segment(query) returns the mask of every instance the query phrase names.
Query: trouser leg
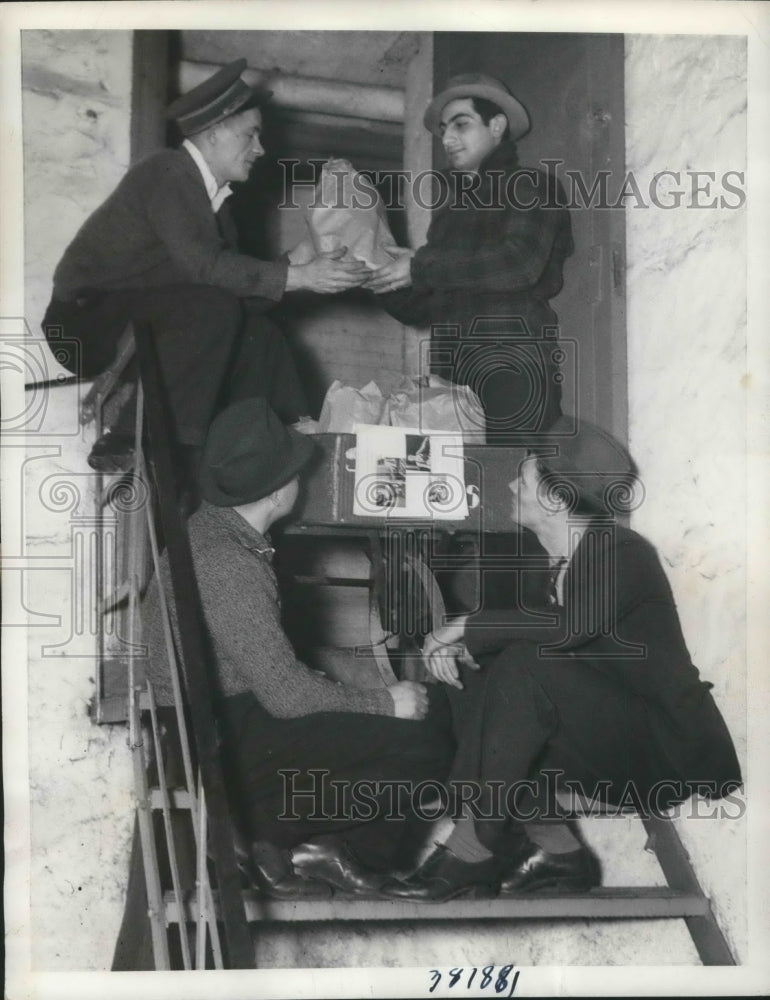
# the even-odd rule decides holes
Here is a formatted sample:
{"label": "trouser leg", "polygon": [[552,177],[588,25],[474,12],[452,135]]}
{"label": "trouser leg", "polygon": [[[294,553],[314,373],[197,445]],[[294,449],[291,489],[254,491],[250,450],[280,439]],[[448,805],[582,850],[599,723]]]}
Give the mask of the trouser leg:
{"label": "trouser leg", "polygon": [[485,414],[488,442],[505,441],[506,435],[546,431],[561,414],[561,374],[552,359],[553,349],[538,342],[510,336],[503,331],[498,337],[491,337],[488,343],[470,342],[459,344],[456,349],[456,358],[449,377],[454,381],[469,386],[478,396]]}
{"label": "trouser leg", "polygon": [[158,357],[159,367],[178,441],[190,445],[201,445],[213,414],[240,325],[240,304],[236,298],[223,290],[207,286],[181,286],[93,293],[78,303],[51,303],[43,324],[52,348],[56,341],[50,330],[60,328],[64,340],[75,344],[67,352],[67,367],[88,379],[108,367],[113,358],[118,339],[129,321],[146,322],[150,325]]}
{"label": "trouser leg", "polygon": [[552,806],[553,790],[565,781],[578,782],[590,797],[599,788],[602,801],[616,801],[631,779],[642,796],[662,774],[653,747],[646,709],[641,699],[610,676],[575,658],[545,659],[533,643],[515,643],[478,673],[464,671],[465,690],[450,692],[459,747],[450,779],[479,789],[480,816],[475,822],[480,839],[492,849],[499,841],[509,819],[538,819]]}
{"label": "trouser leg", "polygon": [[226,382],[222,400],[222,405],[257,396],[263,396],[284,423],[291,424],[310,413],[310,407],[286,339],[277,325],[246,300],[243,309],[243,326]]}
{"label": "trouser leg", "polygon": [[[424,721],[408,721],[389,717],[342,713],[321,713],[296,719],[272,720],[256,706],[241,713],[232,732],[233,717],[228,724],[230,735],[228,757],[230,773],[234,775],[233,791],[252,838],[268,840],[282,847],[292,847],[315,836],[334,832],[344,834],[363,861],[372,867],[390,868],[396,861],[407,821],[404,799],[411,799],[412,790],[422,783],[431,781],[437,790],[446,777],[451,761],[453,748],[447,719],[438,705]],[[437,703],[443,694],[435,692]]]}

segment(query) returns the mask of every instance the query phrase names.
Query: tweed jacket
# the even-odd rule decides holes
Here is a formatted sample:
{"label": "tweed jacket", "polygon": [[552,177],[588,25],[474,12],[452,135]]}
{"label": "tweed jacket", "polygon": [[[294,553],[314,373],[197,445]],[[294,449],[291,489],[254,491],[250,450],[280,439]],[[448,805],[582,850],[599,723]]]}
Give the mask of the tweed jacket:
{"label": "tweed jacket", "polygon": [[202,175],[189,153],[184,148],[156,151],[130,168],[111,195],[90,215],[67,248],[54,274],[54,298],[68,303],[85,291],[148,288],[186,284],[213,285],[241,297],[257,296],[278,302],[285,290],[288,260],[265,261],[237,252],[235,230],[226,204],[214,215]]}
{"label": "tweed jacket", "polygon": [[590,524],[570,560],[565,576],[563,605],[526,609],[481,611],[468,620],[465,641],[469,652],[481,661],[516,643],[538,644],[540,658],[563,657],[566,670],[575,656],[599,672],[612,676],[644,700],[657,745],[671,765],[671,776],[684,782],[709,781],[719,790],[737,787],[741,782],[740,770],[730,735],[710,693],[711,684],[702,680],[687,651],[671,589],[654,547],[637,533],[617,525],[605,526],[595,520]]}
{"label": "tweed jacket", "polygon": [[458,174],[449,174],[444,203],[435,212],[428,231],[426,244],[416,251],[411,263],[412,288],[379,296],[382,306],[402,321],[416,325],[440,324],[458,327],[458,336],[467,337],[472,331],[474,317],[489,317],[493,320],[506,317],[522,317],[532,336],[539,336],[543,325],[557,322],[548,301],[562,289],[564,260],[573,252],[571,225],[560,184],[541,171],[519,168],[515,144],[502,141],[481,164],[477,189],[463,193]]}
{"label": "tweed jacket", "polygon": [[[331,711],[394,715],[394,705],[386,689],[367,690],[341,685],[313,671],[298,660],[281,624],[278,585],[271,563],[272,549],[267,540],[232,509],[217,507],[204,502],[187,523],[200,601],[210,642],[212,681],[222,697],[252,693],[268,713],[277,718],[290,718]],[[157,580],[153,577],[142,605],[144,640],[148,649],[148,672],[159,704],[173,704],[171,683],[167,665]],[[167,557],[162,556],[161,571],[167,584],[170,580]]]}

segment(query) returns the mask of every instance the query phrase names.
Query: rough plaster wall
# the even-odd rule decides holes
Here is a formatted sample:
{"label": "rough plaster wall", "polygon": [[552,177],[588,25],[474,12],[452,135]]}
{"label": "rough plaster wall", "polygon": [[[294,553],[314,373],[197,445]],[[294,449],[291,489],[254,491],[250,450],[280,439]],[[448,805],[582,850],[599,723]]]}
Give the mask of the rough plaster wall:
{"label": "rough plaster wall", "polygon": [[[93,482],[85,461],[93,428],[79,429],[77,422],[79,385],[28,394],[31,409],[41,406],[42,423],[29,440],[28,460],[11,481],[22,483],[25,498],[24,551],[37,571],[27,573],[25,603],[33,613],[29,639],[29,742],[32,851],[32,966],[37,970],[108,969],[123,906],[133,803],[129,758],[124,727],[97,727],[91,723],[86,707],[93,694],[95,639],[89,621],[94,599],[87,582],[91,574],[77,569],[77,538],[87,541],[93,512]],[[26,319],[36,335],[49,297],[53,270],[63,250],[83,220],[109,194],[129,164],[131,32],[25,31],[22,38],[25,178]],[[48,356],[48,378],[56,375],[56,366]],[[81,632],[78,616],[85,615]]]}
{"label": "rough plaster wall", "polygon": [[131,32],[55,31],[22,31],[25,224],[26,317],[32,331],[37,334],[50,294],[54,269],[64,249],[87,216],[112,191],[129,164],[129,122],[131,91]]}
{"label": "rough plaster wall", "polygon": [[[732,733],[745,771],[746,750],[745,545],[745,433],[746,217],[745,210],[692,208],[689,193],[678,210],[631,209],[627,212],[628,272],[628,346],[631,449],[641,468],[647,497],[633,524],[658,547],[671,580],[691,654],[702,675],[714,683],[714,695]],[[741,37],[631,36],[626,39],[627,169],[634,171],[643,192],[657,170],[714,171],[718,179],[725,171],[746,169],[746,45]],[[733,820],[679,820],[678,828],[733,946],[746,958],[746,823]],[[723,193],[718,182],[712,193]]]}

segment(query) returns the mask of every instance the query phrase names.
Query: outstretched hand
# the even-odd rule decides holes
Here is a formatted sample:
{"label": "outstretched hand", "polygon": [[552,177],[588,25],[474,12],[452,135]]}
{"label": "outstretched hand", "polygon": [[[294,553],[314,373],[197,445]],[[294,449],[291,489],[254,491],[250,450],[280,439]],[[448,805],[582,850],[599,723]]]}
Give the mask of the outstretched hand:
{"label": "outstretched hand", "polygon": [[326,253],[320,253],[305,264],[290,263],[287,274],[286,291],[305,289],[323,294],[335,294],[363,284],[372,273],[365,263],[357,260],[347,261],[342,259],[348,250],[345,246]]}
{"label": "outstretched hand", "polygon": [[414,254],[413,250],[392,245],[382,247],[393,259],[388,263],[374,270],[364,286],[378,294],[396,290],[411,285],[411,261]]}
{"label": "outstretched hand", "polygon": [[436,679],[462,690],[463,686],[460,680],[459,664],[461,663],[475,670],[480,668],[470,655],[463,641],[467,616],[461,616],[446,625],[440,627],[427,636],[423,646],[422,655],[427,670]]}

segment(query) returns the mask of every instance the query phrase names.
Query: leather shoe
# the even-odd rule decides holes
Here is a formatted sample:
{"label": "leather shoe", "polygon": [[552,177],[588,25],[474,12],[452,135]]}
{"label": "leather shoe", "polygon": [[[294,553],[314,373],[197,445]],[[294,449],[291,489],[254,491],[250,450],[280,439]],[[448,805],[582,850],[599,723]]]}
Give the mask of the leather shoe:
{"label": "leather shoe", "polygon": [[291,851],[291,864],[296,875],[320,881],[346,894],[376,896],[386,876],[368,870],[361,865],[344,842],[336,836],[328,836],[293,847]]}
{"label": "leather shoe", "polygon": [[495,857],[479,862],[468,862],[460,860],[446,845],[437,845],[437,848],[415,872],[405,880],[390,880],[383,885],[381,891],[383,895],[393,898],[430,902],[442,902],[461,896],[480,899],[495,897],[501,862]]}
{"label": "leather shoe", "polygon": [[314,899],[327,899],[332,895],[328,885],[299,877],[292,871],[288,853],[266,841],[256,841],[251,844],[250,855],[250,864],[246,869],[241,858],[239,867],[242,872],[247,872],[254,887],[263,895],[269,898],[283,900]]}
{"label": "leather shoe", "polygon": [[498,892],[502,896],[545,889],[572,892],[585,892],[601,884],[601,874],[599,862],[593,853],[585,847],[570,852],[556,854],[548,852],[529,841],[516,860],[505,867]]}
{"label": "leather shoe", "polygon": [[130,471],[133,467],[135,459],[134,446],[134,436],[120,431],[112,431],[108,430],[96,440],[87,458],[88,465],[96,471],[109,474]]}

